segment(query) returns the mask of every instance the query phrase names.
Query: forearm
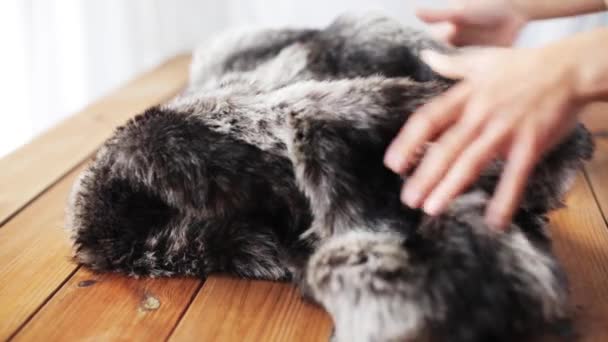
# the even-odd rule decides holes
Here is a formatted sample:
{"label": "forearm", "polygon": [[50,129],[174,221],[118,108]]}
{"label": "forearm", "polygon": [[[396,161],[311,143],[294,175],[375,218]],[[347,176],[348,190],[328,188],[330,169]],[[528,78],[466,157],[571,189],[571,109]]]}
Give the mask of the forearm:
{"label": "forearm", "polygon": [[513,4],[518,10],[522,14],[529,18],[531,20],[570,16],[596,12],[608,9],[608,0],[511,0]]}

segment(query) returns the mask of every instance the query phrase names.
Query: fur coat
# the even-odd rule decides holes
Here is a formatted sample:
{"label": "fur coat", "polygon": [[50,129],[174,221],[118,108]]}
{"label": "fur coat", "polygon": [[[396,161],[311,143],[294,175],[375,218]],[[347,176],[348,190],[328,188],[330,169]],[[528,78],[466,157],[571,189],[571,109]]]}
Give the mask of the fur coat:
{"label": "fur coat", "polygon": [[422,48],[450,52],[446,47],[390,19],[374,15],[342,16],[324,29],[270,30],[224,34],[200,47],[194,56],[188,90],[170,102],[149,109],[117,129],[73,187],[68,206],[68,226],[75,246],[75,260],[95,270],[121,272],[134,276],[165,276],[184,275],[204,277],[213,272],[229,273],[239,277],[295,282],[306,297],[323,306],[334,319],[336,341],[402,341],[421,340],[446,341],[511,341],[521,336],[540,333],[548,324],[564,319],[567,290],[562,270],[551,252],[546,214],[561,205],[561,199],[578,167],[592,154],[592,143],[588,133],[581,125],[561,144],[545,156],[535,170],[509,231],[502,234],[487,228],[483,220],[484,208],[502,170],[502,161],[495,160],[476,183],[454,201],[445,213],[434,218],[400,204],[399,189],[409,176],[392,174],[381,162],[386,147],[413,111],[454,84],[433,73],[418,57]]}

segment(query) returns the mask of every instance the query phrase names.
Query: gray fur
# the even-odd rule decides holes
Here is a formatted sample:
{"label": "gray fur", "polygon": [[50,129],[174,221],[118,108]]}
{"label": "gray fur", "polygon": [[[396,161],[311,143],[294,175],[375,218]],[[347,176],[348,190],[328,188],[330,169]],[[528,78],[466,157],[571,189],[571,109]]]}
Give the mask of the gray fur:
{"label": "gray fur", "polygon": [[169,103],[150,109],[118,129],[99,151],[96,159],[77,181],[69,198],[67,223],[74,241],[76,260],[96,270],[123,272],[133,276],[207,275],[213,272],[227,272],[241,277],[294,281],[307,297],[323,305],[335,321],[337,341],[449,340],[460,341],[510,340],[542,332],[545,325],[565,318],[566,284],[560,268],[552,254],[546,230],[546,213],[560,206],[565,187],[583,160],[591,156],[592,146],[588,133],[582,126],[544,158],[532,176],[521,206],[508,233],[493,232],[483,223],[483,210],[500,174],[502,163],[496,160],[464,195],[457,198],[446,213],[434,218],[400,204],[399,188],[408,179],[391,173],[381,165],[385,148],[411,113],[453,84],[433,73],[417,56],[423,48],[450,51],[417,31],[402,27],[398,22],[379,16],[342,16],[324,30],[271,30],[222,36],[201,47],[195,55],[188,90]]}

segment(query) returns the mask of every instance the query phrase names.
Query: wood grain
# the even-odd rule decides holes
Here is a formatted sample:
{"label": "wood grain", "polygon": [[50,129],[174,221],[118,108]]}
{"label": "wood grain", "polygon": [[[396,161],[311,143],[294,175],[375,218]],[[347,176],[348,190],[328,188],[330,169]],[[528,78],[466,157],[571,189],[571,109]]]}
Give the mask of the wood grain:
{"label": "wood grain", "polygon": [[302,300],[297,290],[291,284],[262,281],[241,280],[222,276],[213,276],[208,279],[179,324],[170,339],[172,341],[189,341],[193,340],[210,341],[328,341],[332,326],[329,316],[320,308]]}
{"label": "wood grain", "polygon": [[14,337],[16,341],[163,341],[169,335],[193,296],[199,288],[200,280],[183,278],[145,279],[135,279],[116,274],[94,274],[82,267],[22,330]]}
{"label": "wood grain", "polygon": [[[117,125],[149,106],[173,95],[185,84],[189,57],[182,55],[97,102],[0,162],[0,225],[5,224],[0,229],[0,341],[14,335],[16,341],[43,340],[158,340],[187,341],[194,340],[215,341],[327,341],[332,327],[331,320],[323,310],[302,300],[297,290],[290,284],[243,280],[220,276],[211,276],[200,289],[201,281],[194,279],[134,279],[114,274],[94,274],[71,263],[68,236],[63,230],[64,208],[69,189],[81,167],[80,163],[92,154]],[[608,228],[602,213],[608,214],[608,135],[605,139],[601,132],[608,132],[608,104],[589,106],[582,118],[596,134],[598,146],[594,159],[585,167],[588,183],[582,173],[567,198],[568,207],[551,215],[555,251],[567,272],[571,286],[571,301],[575,319],[575,328],[582,341],[608,341]]]}
{"label": "wood grain", "polygon": [[0,160],[0,226],[21,208],[78,164],[89,157],[113,131],[115,127],[134,115],[153,105],[164,101],[173,96],[183,88],[187,80],[187,70],[190,60],[190,56],[179,56],[162,65],[153,71],[144,75],[89,106],[77,114],[69,118],[20,149]]}
{"label": "wood grain", "polygon": [[[173,59],[108,96],[98,101],[35,140],[31,143],[0,161],[0,224],[4,223],[0,230],[0,340],[4,340],[16,331],[67,279],[77,268],[70,260],[70,248],[67,233],[63,230],[64,212],[68,192],[81,168],[69,172],[95,151],[117,125],[146,108],[172,96],[185,85],[189,56],[182,56]],[[16,215],[11,216],[26,204],[24,209]]]}
{"label": "wood grain", "polygon": [[552,214],[551,218],[554,249],[568,276],[571,292],[571,302],[575,320],[575,331],[581,337],[581,341],[608,341],[608,231],[588,184],[581,173],[567,197],[568,208],[560,210]]}
{"label": "wood grain", "polygon": [[596,151],[592,160],[586,165],[585,170],[588,177],[589,181],[593,188],[593,193],[596,198],[604,217],[604,221],[608,222],[608,137],[599,137],[595,139],[596,145]]}
{"label": "wood grain", "polygon": [[79,168],[67,176],[10,220],[0,231],[0,340],[4,340],[9,336],[40,307],[55,290],[74,272],[76,265],[70,261],[70,249],[67,231],[63,230],[64,216],[64,210],[68,192],[77,175]]}
{"label": "wood grain", "polygon": [[592,132],[595,138],[596,148],[593,158],[585,167],[586,174],[592,187],[594,196],[595,196],[603,214],[605,222],[608,222],[608,103],[597,103],[587,108],[582,117],[583,121]]}
{"label": "wood grain", "polygon": [[589,105],[584,108],[581,115],[581,121],[597,136],[608,136],[608,102],[597,102]]}

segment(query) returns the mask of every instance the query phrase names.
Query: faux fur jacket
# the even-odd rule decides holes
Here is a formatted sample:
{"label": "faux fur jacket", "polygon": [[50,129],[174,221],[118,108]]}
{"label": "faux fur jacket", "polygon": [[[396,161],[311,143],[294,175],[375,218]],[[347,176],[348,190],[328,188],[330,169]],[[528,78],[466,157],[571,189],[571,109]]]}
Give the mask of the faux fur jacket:
{"label": "faux fur jacket", "polygon": [[530,180],[521,204],[508,233],[495,232],[484,225],[483,209],[500,176],[502,163],[496,160],[470,188],[441,215],[433,218],[399,203],[399,189],[408,177],[395,175],[383,166],[382,158],[387,145],[415,109],[451,86],[452,82],[437,76],[417,57],[422,49],[449,50],[421,34],[383,16],[342,16],[323,30],[271,30],[223,35],[201,47],[194,56],[189,89],[169,103],[152,108],[118,128],[74,186],[69,202],[68,225],[75,245],[75,260],[95,270],[121,272],[135,276],[162,276],[185,275],[204,277],[215,271],[247,278],[294,281],[306,296],[323,306],[333,316],[336,341],[432,340],[437,341],[512,341],[520,336],[540,333],[547,324],[565,318],[566,285],[564,275],[552,254],[545,215],[561,205],[561,199],[578,166],[593,152],[590,136],[582,126],[542,159]]}

